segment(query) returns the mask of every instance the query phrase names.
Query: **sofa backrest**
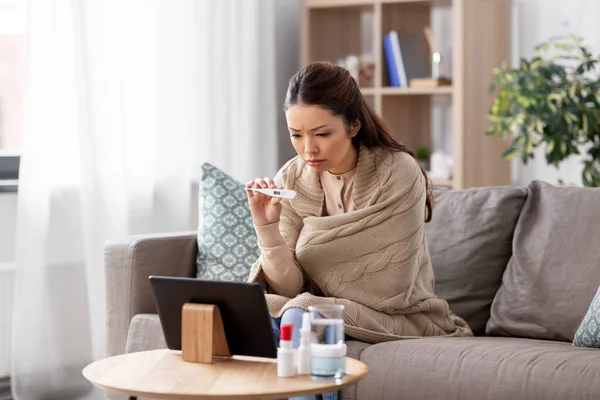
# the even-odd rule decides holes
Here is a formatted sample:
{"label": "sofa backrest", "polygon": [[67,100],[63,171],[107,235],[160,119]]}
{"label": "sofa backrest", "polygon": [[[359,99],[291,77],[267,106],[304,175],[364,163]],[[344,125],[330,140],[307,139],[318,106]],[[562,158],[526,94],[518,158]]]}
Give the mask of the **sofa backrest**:
{"label": "sofa backrest", "polygon": [[486,325],[490,315],[490,306],[502,281],[502,277],[512,253],[512,244],[514,230],[527,196],[527,187],[501,187],[481,188],[458,190],[441,189],[434,192],[434,205],[432,221],[426,224],[428,244],[436,280],[435,291],[437,296],[448,301],[452,311],[467,321],[476,335],[484,334]]}
{"label": "sofa backrest", "polygon": [[513,254],[503,278],[502,283],[492,304],[491,315],[486,332],[491,335],[504,335],[551,340],[572,341],[575,334],[600,284],[600,188],[557,187],[540,181],[533,181],[528,188],[529,194],[516,227],[513,243]]}

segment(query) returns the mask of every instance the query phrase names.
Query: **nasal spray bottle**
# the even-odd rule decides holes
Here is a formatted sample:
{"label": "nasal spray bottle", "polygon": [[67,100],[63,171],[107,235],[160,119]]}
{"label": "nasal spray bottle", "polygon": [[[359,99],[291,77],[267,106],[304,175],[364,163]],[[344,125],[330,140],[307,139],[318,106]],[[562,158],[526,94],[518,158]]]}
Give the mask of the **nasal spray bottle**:
{"label": "nasal spray bottle", "polygon": [[298,375],[310,375],[310,354],[311,332],[311,317],[309,312],[303,314],[302,325],[300,332],[300,345],[298,349]]}
{"label": "nasal spray bottle", "polygon": [[277,372],[279,377],[291,377],[295,376],[294,353],[292,346],[292,340],[293,324],[286,324],[281,326],[280,333],[280,346],[277,352]]}

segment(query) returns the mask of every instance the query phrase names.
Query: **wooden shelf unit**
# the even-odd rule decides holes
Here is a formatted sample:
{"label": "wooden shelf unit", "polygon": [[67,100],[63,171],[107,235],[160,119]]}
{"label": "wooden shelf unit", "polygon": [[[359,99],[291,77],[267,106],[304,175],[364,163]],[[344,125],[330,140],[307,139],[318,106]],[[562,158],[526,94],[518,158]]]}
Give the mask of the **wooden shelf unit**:
{"label": "wooden shelf unit", "polygon": [[[373,38],[368,42],[375,64],[373,85],[361,88],[363,95],[388,124],[394,137],[414,150],[421,146],[432,146],[432,123],[436,108],[435,96],[443,97],[449,104],[451,117],[443,134],[449,135],[453,164],[452,179],[433,183],[456,188],[505,185],[510,183],[510,163],[501,158],[501,154],[508,143],[485,135],[488,124],[487,113],[494,99],[488,89],[492,78],[491,69],[511,57],[511,2],[502,0],[304,0],[302,8],[301,43],[301,68],[311,62],[327,60],[334,62],[351,54],[361,55],[365,46],[365,38]],[[383,36],[393,29],[401,33],[417,33],[422,35],[425,57],[430,53],[423,31],[426,26],[436,27],[432,22],[432,13],[436,7],[449,7],[452,37],[451,86],[428,87],[390,87],[383,49]],[[365,13],[372,17],[371,24],[364,25]]]}

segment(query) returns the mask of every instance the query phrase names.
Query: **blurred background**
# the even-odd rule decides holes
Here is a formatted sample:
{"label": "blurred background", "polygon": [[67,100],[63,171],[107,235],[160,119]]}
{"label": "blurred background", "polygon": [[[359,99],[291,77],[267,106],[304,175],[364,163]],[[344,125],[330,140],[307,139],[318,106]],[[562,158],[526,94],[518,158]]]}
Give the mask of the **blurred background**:
{"label": "blurred background", "polygon": [[[582,38],[595,55],[600,49],[600,0],[421,0],[417,1],[267,0],[0,0],[0,400],[15,399],[102,398],[80,375],[82,366],[105,355],[106,334],[103,247],[106,241],[134,234],[189,231],[198,229],[199,186],[203,163],[211,163],[240,182],[274,174],[293,154],[282,109],[289,77],[308,62],[326,59],[345,65],[359,81],[365,96],[390,125],[395,137],[413,147],[431,173],[434,185],[451,189],[512,184],[525,185],[534,180],[581,186],[582,161],[577,155],[555,167],[547,163],[544,146],[534,150],[536,157],[525,165],[519,156],[509,162],[501,156],[509,143],[485,134],[494,97],[489,90],[493,70],[504,60],[514,66],[534,56],[536,45],[557,36],[574,34]],[[394,59],[385,39],[393,31],[400,34],[401,63]],[[409,82],[395,82],[393,71],[403,65]],[[420,75],[411,62],[423,54],[426,71]],[[417,50],[406,45],[407,33],[422,39]],[[442,56],[439,66],[432,62],[433,52]],[[433,79],[435,67],[447,81]]]}

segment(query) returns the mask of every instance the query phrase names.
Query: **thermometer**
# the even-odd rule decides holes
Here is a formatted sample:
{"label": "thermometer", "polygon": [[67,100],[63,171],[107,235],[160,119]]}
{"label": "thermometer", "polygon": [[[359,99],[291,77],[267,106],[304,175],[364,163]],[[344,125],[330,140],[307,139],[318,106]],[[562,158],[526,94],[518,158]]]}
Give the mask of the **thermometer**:
{"label": "thermometer", "polygon": [[285,199],[294,199],[296,196],[296,192],[292,190],[283,189],[269,188],[264,189],[254,188],[247,188],[247,190],[251,190],[255,192],[257,192],[270,196],[275,197],[279,197]]}

